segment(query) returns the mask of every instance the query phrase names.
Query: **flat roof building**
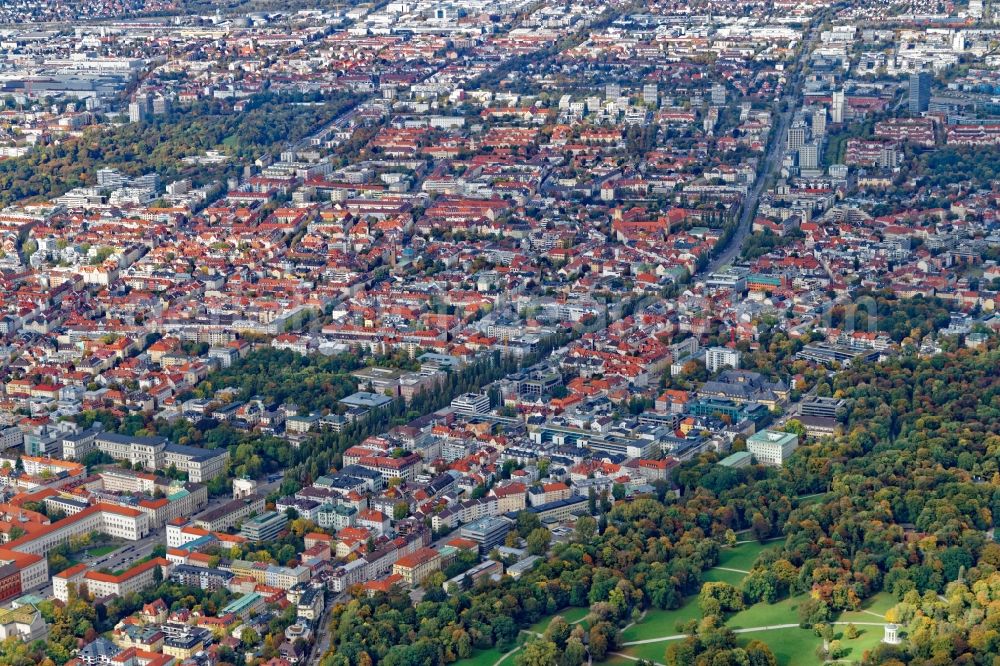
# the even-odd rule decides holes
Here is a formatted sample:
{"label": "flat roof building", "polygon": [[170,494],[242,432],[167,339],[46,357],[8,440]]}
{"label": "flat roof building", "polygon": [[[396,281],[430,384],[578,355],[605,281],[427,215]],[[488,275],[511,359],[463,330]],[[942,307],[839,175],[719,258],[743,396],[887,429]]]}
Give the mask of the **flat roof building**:
{"label": "flat roof building", "polygon": [[798,438],[797,434],[777,431],[763,430],[750,436],[747,441],[747,451],[751,453],[760,464],[779,466],[783,464],[791,454],[798,447]]}
{"label": "flat roof building", "polygon": [[381,395],[374,393],[359,391],[340,400],[339,402],[351,408],[359,408],[370,411],[376,409],[387,408],[392,402],[392,398],[385,395]]}
{"label": "flat roof building", "polygon": [[465,538],[470,539],[478,544],[480,555],[486,555],[495,547],[501,545],[504,541],[508,532],[513,528],[514,522],[504,517],[485,517],[461,527],[460,535]]}
{"label": "flat roof building", "polygon": [[281,531],[285,528],[288,522],[288,518],[285,513],[271,512],[266,512],[260,515],[244,521],[241,528],[241,535],[253,542],[257,542],[269,540],[276,538]]}

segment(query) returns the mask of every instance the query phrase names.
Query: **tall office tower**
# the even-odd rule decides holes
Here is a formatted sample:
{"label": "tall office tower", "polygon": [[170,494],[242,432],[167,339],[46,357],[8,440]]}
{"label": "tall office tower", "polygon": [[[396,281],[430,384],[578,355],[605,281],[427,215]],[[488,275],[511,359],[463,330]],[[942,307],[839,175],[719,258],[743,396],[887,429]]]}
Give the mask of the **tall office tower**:
{"label": "tall office tower", "polygon": [[798,152],[800,169],[809,170],[818,168],[819,164],[819,146],[814,142],[809,142],[799,147]]}
{"label": "tall office tower", "polygon": [[827,114],[825,107],[819,106],[813,108],[812,119],[812,133],[814,138],[819,138],[824,136],[826,132]]}
{"label": "tall office tower", "polygon": [[962,31],[956,31],[952,38],[952,50],[958,52],[964,52],[966,48],[966,42],[965,33]]}
{"label": "tall office tower", "polygon": [[711,347],[706,350],[705,359],[708,371],[714,373],[727,367],[739,369],[741,360],[741,352],[735,349],[724,347]]}
{"label": "tall office tower", "polygon": [[845,120],[847,106],[845,92],[842,90],[838,91],[834,91],[832,95],[831,116],[832,122],[837,123],[843,123]]}
{"label": "tall office tower", "polygon": [[656,83],[644,84],[642,92],[643,102],[648,105],[655,107],[658,106],[658,87]]}
{"label": "tall office tower", "polygon": [[710,94],[711,96],[711,104],[720,106],[725,105],[726,101],[726,89],[723,85],[716,83],[711,88]]}
{"label": "tall office tower", "polygon": [[909,110],[912,113],[919,113],[927,111],[930,102],[931,84],[931,74],[928,72],[915,72],[910,74],[909,83],[909,94],[908,98]]}
{"label": "tall office tower", "polygon": [[138,123],[142,121],[145,116],[145,104],[138,101],[133,101],[128,105],[129,119],[130,123]]}
{"label": "tall office tower", "polygon": [[801,124],[797,124],[790,127],[787,131],[786,144],[787,142],[787,150],[790,152],[796,151],[805,144],[806,134],[806,129],[804,125]]}
{"label": "tall office tower", "polygon": [[616,101],[621,95],[621,86],[616,83],[607,83],[605,89],[606,100]]}
{"label": "tall office tower", "polygon": [[169,113],[171,104],[169,98],[162,96],[158,96],[152,99],[152,113],[155,115],[160,115]]}
{"label": "tall office tower", "polygon": [[899,163],[899,156],[896,148],[890,145],[887,145],[880,149],[879,155],[877,159],[877,166],[884,168],[895,168]]}
{"label": "tall office tower", "polygon": [[152,102],[149,94],[138,94],[128,106],[129,118],[130,122],[135,123],[139,122],[149,116],[152,109]]}

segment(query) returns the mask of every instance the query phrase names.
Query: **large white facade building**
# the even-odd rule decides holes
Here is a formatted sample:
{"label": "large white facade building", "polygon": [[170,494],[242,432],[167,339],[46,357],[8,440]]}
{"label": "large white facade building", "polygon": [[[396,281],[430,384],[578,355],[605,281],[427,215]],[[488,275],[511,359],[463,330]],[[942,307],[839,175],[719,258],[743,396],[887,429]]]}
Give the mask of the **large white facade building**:
{"label": "large white facade building", "polygon": [[747,440],[747,451],[751,453],[760,464],[781,466],[798,446],[798,436],[792,433],[764,430],[750,436]]}

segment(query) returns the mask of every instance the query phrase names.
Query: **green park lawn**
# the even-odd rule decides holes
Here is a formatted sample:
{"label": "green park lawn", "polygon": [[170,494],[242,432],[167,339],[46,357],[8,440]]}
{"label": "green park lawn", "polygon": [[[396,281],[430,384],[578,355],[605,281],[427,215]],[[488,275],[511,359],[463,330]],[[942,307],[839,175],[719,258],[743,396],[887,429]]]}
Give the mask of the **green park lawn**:
{"label": "green park lawn", "polygon": [[636,666],[634,661],[618,655],[611,654],[603,663],[602,661],[603,666]]}
{"label": "green park lawn", "polygon": [[487,650],[475,650],[472,657],[455,662],[457,666],[492,666],[505,654],[495,647]]}
{"label": "green park lawn", "polygon": [[[496,647],[486,650],[475,650],[472,657],[455,662],[455,666],[492,666],[498,662],[508,651]],[[516,642],[516,647],[520,649],[530,637],[524,632],[520,633]],[[513,666],[517,651],[515,651],[502,661],[502,666]]]}
{"label": "green park lawn", "polygon": [[725,582],[738,587],[746,574],[734,571],[730,571],[714,568],[703,572],[702,578],[704,582]]}
{"label": "green park lawn", "polygon": [[[646,659],[661,665],[667,647],[671,641],[664,638],[679,635],[676,624],[701,619],[697,596],[693,594],[679,609],[667,610],[654,609],[647,611],[641,620],[623,631],[620,638],[623,643],[651,640],[655,642],[622,647],[618,652],[634,659]],[[742,645],[756,639],[766,643],[775,655],[780,666],[821,666],[814,653],[823,640],[812,631],[795,626],[778,629],[770,629],[739,634],[738,641]],[[793,624],[798,622],[797,608],[809,595],[799,595],[771,604],[760,603],[730,616],[725,624],[733,630]],[[858,624],[860,635],[855,639],[846,639],[844,625],[836,625],[836,637],[848,651],[842,658],[851,662],[860,661],[864,653],[878,645],[883,633],[880,627]],[[748,542],[721,550],[719,567],[749,571],[761,552],[778,544],[774,541],[766,543]],[[897,602],[892,595],[882,592],[866,601],[861,610],[841,613],[835,621],[860,623],[881,622],[880,617]],[[571,623],[582,621],[589,612],[588,608],[572,607],[543,618],[521,633],[517,643],[520,647],[528,638],[528,633],[542,634],[557,614]],[[476,652],[472,658],[458,662],[457,666],[493,666],[503,657],[504,651],[495,648]],[[705,582],[724,582],[738,586],[745,575],[738,572],[714,568],[703,572]],[[622,656],[611,655],[604,663],[610,666],[634,666],[635,661]],[[513,666],[517,653],[507,656],[499,666]]]}
{"label": "green park lawn", "polygon": [[623,654],[638,659],[645,659],[657,663],[662,664],[664,660],[664,655],[667,648],[671,641],[659,641],[654,643],[650,643],[626,647],[619,651]]}
{"label": "green park lawn", "polygon": [[[814,654],[822,641],[813,631],[795,627],[748,632],[739,635],[740,645],[756,639],[768,644],[781,666],[795,666],[799,664],[821,664]],[[622,632],[621,642],[650,640],[679,634],[676,627],[677,623],[701,618],[696,596],[690,596],[681,608],[669,611],[655,610],[647,612],[642,621]],[[725,624],[732,629],[750,628],[794,624],[798,622],[797,608],[809,596],[800,595],[772,604],[760,603],[732,615]],[[883,636],[880,627],[859,625],[860,636],[852,641],[844,636],[845,625],[836,625],[836,635],[848,651],[842,658],[851,661],[860,661],[864,652],[877,646]],[[722,550],[719,566],[731,569],[749,570],[760,553],[775,544],[750,542]],[[881,616],[895,604],[895,599],[887,593],[881,593],[867,600],[862,610],[840,614],[836,621],[851,622],[879,622],[880,618],[861,611],[869,611]],[[665,651],[671,640],[663,640],[625,647],[619,652],[635,659],[645,659],[661,664]],[[723,581],[739,586],[744,574],[714,568],[703,573],[704,581]],[[631,660],[615,657],[612,666],[626,666]]]}
{"label": "green park lawn", "polygon": [[589,613],[589,607],[568,607],[552,615],[543,618],[527,628],[526,631],[536,634],[540,634],[544,633],[551,621],[557,616],[562,616],[568,623],[572,624],[583,620]]}
{"label": "green park lawn", "polygon": [[[658,637],[677,634],[676,626],[678,622],[684,622],[701,617],[696,596],[690,596],[682,607],[672,610],[653,609],[648,611],[641,622],[635,624],[622,633],[622,642],[653,639]],[[766,543],[748,542],[732,548],[723,549],[720,559],[720,566],[735,569],[748,570],[761,551],[768,547]],[[725,582],[738,586],[745,575],[735,571],[730,571],[714,568],[703,572],[703,579],[707,582]]]}
{"label": "green park lawn", "polygon": [[797,612],[799,604],[808,599],[808,595],[798,595],[777,602],[773,604],[759,603],[732,615],[726,622],[727,626],[733,629],[796,623],[798,622]]}
{"label": "green park lawn", "polygon": [[675,634],[679,633],[676,628],[677,623],[700,619],[701,616],[696,597],[691,597],[681,608],[673,610],[661,610],[657,609],[649,610],[641,622],[635,624],[621,633],[621,642],[627,642],[652,639],[662,636]]}
{"label": "green park lawn", "polygon": [[[819,666],[822,662],[816,656],[816,650],[822,643],[822,639],[816,636],[814,631],[800,628],[783,629],[748,633],[739,635],[739,642],[742,646],[754,639],[760,640],[770,647],[780,666],[794,666],[799,664]],[[858,627],[860,634],[856,639],[848,639],[844,634],[844,626],[838,625],[834,636],[846,651],[839,659],[851,662],[860,662],[865,651],[871,650],[878,645],[881,640],[883,633],[880,627]]]}
{"label": "green park lawn", "polygon": [[120,547],[116,545],[103,545],[105,546],[94,547],[87,550],[86,553],[89,557],[100,557],[108,554],[118,549]]}
{"label": "green park lawn", "polygon": [[827,499],[830,493],[819,493],[796,498],[798,507],[806,506],[819,503]]}
{"label": "green park lawn", "polygon": [[[774,654],[780,666],[820,666],[821,662],[815,655],[817,649],[822,643],[822,639],[816,636],[813,630],[793,627],[744,633],[738,635],[738,644],[745,645],[752,640],[759,640],[767,644]],[[859,626],[860,635],[855,639],[847,639],[844,635],[844,625],[837,625],[835,636],[847,651],[842,658],[852,662],[860,661],[865,651],[870,650],[878,645],[882,637],[882,631],[879,627]],[[621,650],[623,654],[639,659],[645,659],[658,663],[663,663],[664,654],[671,641],[667,640],[653,643],[629,646]],[[618,657],[623,663],[614,662],[613,666],[624,666],[627,661]],[[782,624],[789,624],[789,618],[783,618]],[[677,632],[671,631],[669,635],[673,635]]]}
{"label": "green park lawn", "polygon": [[[520,633],[517,642],[518,647],[522,646],[529,638],[527,631],[536,634],[542,634],[556,615],[562,615],[570,624],[583,620],[589,612],[589,608],[583,607],[570,607],[552,615],[543,618]],[[492,666],[498,662],[507,651],[495,647],[487,650],[475,650],[472,657],[456,662],[455,666]],[[500,666],[513,666],[517,651],[505,658]]]}
{"label": "green park lawn", "polygon": [[884,621],[884,616],[887,611],[897,604],[897,600],[893,594],[883,591],[864,601],[861,607],[858,611],[843,611],[836,619],[837,621],[852,622],[875,622]]}
{"label": "green park lawn", "polygon": [[754,542],[749,542],[743,543],[731,548],[721,548],[718,566],[749,571],[759,555],[765,550],[776,547],[780,545],[780,541],[775,540],[764,543]]}

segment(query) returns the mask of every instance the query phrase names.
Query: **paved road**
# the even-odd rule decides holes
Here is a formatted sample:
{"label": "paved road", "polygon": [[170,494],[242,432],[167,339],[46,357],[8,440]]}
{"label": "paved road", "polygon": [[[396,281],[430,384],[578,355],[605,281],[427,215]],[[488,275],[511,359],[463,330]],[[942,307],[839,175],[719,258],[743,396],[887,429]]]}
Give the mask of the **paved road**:
{"label": "paved road", "polygon": [[[737,229],[723,251],[709,262],[704,272],[709,275],[730,263],[739,255],[746,239],[750,234],[759,199],[770,176],[777,172],[785,152],[786,132],[797,105],[801,89],[802,70],[798,69],[781,100],[786,103],[786,111],[778,113],[778,119],[756,178],[743,203],[741,214]],[[811,26],[809,36],[802,48],[801,57],[805,58],[812,50],[819,34],[819,18]]]}
{"label": "paved road", "polygon": [[340,593],[328,601],[321,616],[315,625],[317,637],[317,641],[313,643],[312,650],[305,663],[311,665],[318,664],[322,657],[329,648],[330,644],[331,636],[328,630],[329,615],[334,605],[345,602],[349,599],[347,593]]}
{"label": "paved road", "polygon": [[163,532],[158,531],[137,542],[131,542],[114,552],[98,560],[95,564],[98,568],[106,568],[112,571],[116,571],[129,567],[132,563],[149,555],[157,545],[165,545],[165,536]]}
{"label": "paved road", "polygon": [[[137,541],[126,543],[116,550],[105,555],[87,560],[88,565],[95,569],[104,568],[115,571],[127,568],[137,561],[149,556],[157,545],[166,545],[165,528],[153,530],[145,537]],[[231,500],[231,496],[220,496],[209,500],[204,511],[221,505]],[[280,485],[281,479],[270,483],[266,483],[258,485],[258,492],[267,495]]]}
{"label": "paved road", "polygon": [[[739,628],[731,630],[736,634],[751,633],[794,628],[798,628],[802,625],[798,623],[788,623],[745,628]],[[690,635],[681,633],[654,638],[622,643],[622,647],[648,644],[683,639]],[[860,622],[836,621],[829,624],[837,625],[876,626],[881,627],[885,626],[886,622]]]}

